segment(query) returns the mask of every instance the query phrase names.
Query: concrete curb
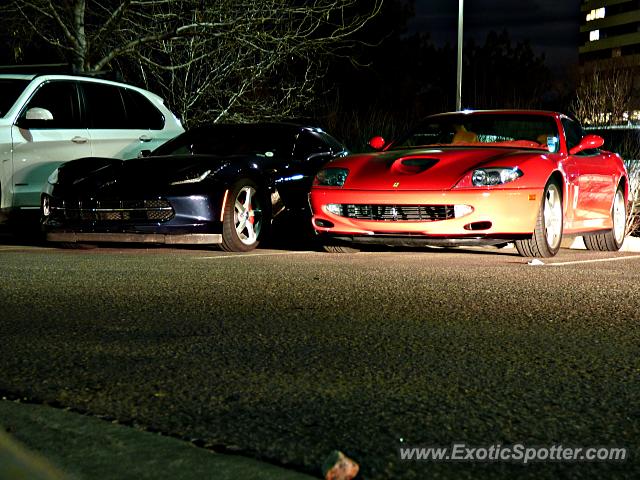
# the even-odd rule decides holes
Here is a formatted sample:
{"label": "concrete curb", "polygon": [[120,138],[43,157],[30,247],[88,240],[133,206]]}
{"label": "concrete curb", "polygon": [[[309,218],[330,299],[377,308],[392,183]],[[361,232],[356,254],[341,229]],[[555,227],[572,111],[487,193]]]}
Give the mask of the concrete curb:
{"label": "concrete curb", "polygon": [[7,434],[0,430],[0,479],[5,480],[29,479],[32,480],[61,480],[67,478],[64,474],[42,457],[30,451]]}
{"label": "concrete curb", "polygon": [[190,480],[194,478],[205,478],[213,480],[233,480],[244,479],[267,480],[311,480],[319,478],[243,456],[222,454],[198,447],[186,441],[47,406],[0,400],[0,480],[34,480],[103,479],[107,480],[140,479],[153,479]]}

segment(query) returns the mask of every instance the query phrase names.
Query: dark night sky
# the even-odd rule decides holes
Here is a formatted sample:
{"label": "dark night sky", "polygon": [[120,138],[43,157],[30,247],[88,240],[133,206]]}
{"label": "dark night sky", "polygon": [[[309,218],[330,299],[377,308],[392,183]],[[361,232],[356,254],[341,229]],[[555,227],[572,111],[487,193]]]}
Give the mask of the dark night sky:
{"label": "dark night sky", "polygon": [[[580,8],[580,0],[464,0],[464,28],[465,40],[471,37],[483,44],[487,33],[492,30],[500,31],[506,29],[514,41],[529,40],[536,54],[545,53],[548,66],[557,71],[568,65],[577,63],[578,55]],[[449,44],[456,46],[458,5],[458,0],[416,0],[416,15],[410,25],[411,31],[428,31],[436,45]]]}

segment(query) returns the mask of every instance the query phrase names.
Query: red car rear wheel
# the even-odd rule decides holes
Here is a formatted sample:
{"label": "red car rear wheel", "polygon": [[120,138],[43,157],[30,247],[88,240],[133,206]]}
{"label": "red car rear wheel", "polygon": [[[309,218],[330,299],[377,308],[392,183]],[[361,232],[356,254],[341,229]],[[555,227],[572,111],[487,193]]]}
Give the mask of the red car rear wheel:
{"label": "red car rear wheel", "polygon": [[626,222],[627,217],[626,212],[626,207],[624,199],[624,190],[620,186],[616,192],[611,212],[612,222],[613,226],[611,230],[605,233],[592,235],[585,235],[584,238],[585,247],[589,250],[600,251],[617,251],[621,248],[625,238]]}

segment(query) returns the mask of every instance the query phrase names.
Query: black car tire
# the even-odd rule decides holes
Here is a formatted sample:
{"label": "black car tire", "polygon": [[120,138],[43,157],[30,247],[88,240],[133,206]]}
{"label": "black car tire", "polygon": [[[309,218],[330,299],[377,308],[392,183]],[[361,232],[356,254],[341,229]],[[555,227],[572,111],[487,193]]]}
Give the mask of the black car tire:
{"label": "black car tire", "polygon": [[[519,254],[524,257],[552,257],[557,253],[561,246],[563,227],[563,208],[561,190],[560,186],[551,180],[545,187],[534,231],[531,239],[518,240],[514,243]],[[552,235],[552,239],[548,238]]]}
{"label": "black car tire", "polygon": [[95,244],[86,243],[72,242],[56,242],[55,245],[59,248],[65,249],[80,250],[86,250],[95,249],[99,246]]}
{"label": "black car tire", "polygon": [[229,191],[224,211],[221,248],[226,251],[233,252],[247,252],[256,248],[264,235],[269,221],[269,210],[263,190],[253,181],[249,179],[241,179],[234,184]]}
{"label": "black car tire", "polygon": [[627,216],[626,207],[624,200],[624,191],[622,187],[619,187],[616,192],[611,210],[611,216],[613,227],[610,231],[601,234],[587,235],[583,237],[585,246],[588,250],[601,251],[619,251],[624,241]]}
{"label": "black car tire", "polygon": [[348,246],[344,244],[328,243],[323,245],[323,249],[327,252],[332,253],[356,253],[360,252],[360,249],[352,246]]}

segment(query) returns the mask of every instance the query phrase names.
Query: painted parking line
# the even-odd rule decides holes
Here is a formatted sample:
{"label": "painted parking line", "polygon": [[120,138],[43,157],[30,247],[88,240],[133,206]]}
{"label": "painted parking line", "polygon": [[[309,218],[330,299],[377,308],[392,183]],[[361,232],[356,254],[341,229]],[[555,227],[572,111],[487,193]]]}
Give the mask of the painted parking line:
{"label": "painted parking line", "polygon": [[633,259],[640,259],[640,255],[633,255],[631,256],[627,256],[607,258],[587,260],[572,261],[552,263],[546,264],[549,266],[559,266],[579,264],[583,264],[605,262],[609,262],[626,260]]}
{"label": "painted parking line", "polygon": [[195,257],[198,259],[219,259],[238,258],[242,258],[264,256],[275,256],[288,255],[303,254],[318,253],[320,252],[308,251],[290,251],[286,252],[278,252],[264,253],[246,254],[240,253],[229,255],[210,256],[200,257]]}

